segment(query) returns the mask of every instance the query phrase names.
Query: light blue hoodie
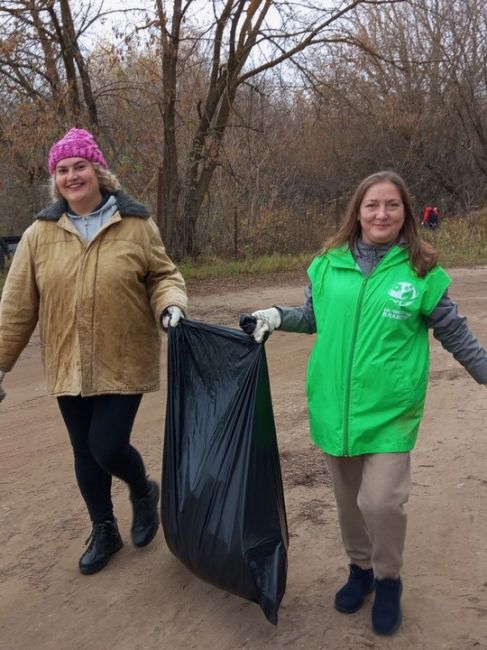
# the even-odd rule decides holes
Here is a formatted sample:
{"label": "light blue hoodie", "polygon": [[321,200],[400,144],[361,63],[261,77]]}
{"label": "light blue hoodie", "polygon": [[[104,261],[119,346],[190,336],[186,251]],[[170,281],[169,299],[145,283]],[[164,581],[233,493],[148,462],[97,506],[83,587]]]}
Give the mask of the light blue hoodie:
{"label": "light blue hoodie", "polygon": [[105,198],[100,207],[90,214],[82,216],[76,214],[68,209],[67,215],[82,237],[88,242],[92,239],[104,224],[111,218],[118,208],[115,195],[109,195],[108,198]]}

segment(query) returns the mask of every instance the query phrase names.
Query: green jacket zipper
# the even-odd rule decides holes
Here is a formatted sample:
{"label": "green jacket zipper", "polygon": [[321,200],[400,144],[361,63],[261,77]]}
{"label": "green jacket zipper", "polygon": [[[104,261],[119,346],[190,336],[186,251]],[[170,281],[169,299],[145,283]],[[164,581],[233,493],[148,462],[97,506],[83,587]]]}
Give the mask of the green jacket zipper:
{"label": "green jacket zipper", "polygon": [[346,381],[344,405],[344,421],[343,444],[343,456],[349,456],[350,411],[351,383],[352,369],[355,349],[364,294],[369,275],[364,279],[358,296],[353,328],[352,341],[350,347],[350,352],[349,356]]}

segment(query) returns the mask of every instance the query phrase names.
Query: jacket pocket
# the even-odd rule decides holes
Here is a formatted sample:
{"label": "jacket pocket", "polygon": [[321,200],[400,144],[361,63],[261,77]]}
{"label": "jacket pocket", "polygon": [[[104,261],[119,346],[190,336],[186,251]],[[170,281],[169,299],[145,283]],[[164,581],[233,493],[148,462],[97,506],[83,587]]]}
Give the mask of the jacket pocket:
{"label": "jacket pocket", "polygon": [[127,332],[124,339],[123,352],[123,367],[122,376],[125,389],[139,390],[143,391],[152,388],[159,380],[160,352],[160,336],[155,326],[148,331],[135,330]]}
{"label": "jacket pocket", "polygon": [[383,364],[372,364],[365,374],[360,373],[352,382],[351,391],[352,399],[359,411],[367,411],[379,413],[394,412],[400,412],[409,407],[416,401],[417,391],[409,377],[391,362]]}

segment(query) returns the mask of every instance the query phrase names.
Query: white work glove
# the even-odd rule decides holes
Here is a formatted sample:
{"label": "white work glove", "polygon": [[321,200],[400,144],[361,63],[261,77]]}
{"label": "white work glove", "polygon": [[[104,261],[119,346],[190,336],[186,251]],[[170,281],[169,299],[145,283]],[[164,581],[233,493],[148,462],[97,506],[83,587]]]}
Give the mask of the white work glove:
{"label": "white work glove", "polygon": [[0,403],[6,396],[6,394],[2,387],[2,383],[5,375],[5,372],[0,370]]}
{"label": "white work glove", "polygon": [[177,326],[181,318],[184,316],[182,310],[178,306],[172,305],[165,309],[161,317],[161,324],[164,330],[167,330],[169,326],[173,327]]}
{"label": "white work glove", "polygon": [[252,335],[257,343],[261,343],[266,336],[266,334],[270,335],[273,331],[281,325],[281,318],[279,310],[274,307],[269,309],[256,311],[251,314],[258,320]]}

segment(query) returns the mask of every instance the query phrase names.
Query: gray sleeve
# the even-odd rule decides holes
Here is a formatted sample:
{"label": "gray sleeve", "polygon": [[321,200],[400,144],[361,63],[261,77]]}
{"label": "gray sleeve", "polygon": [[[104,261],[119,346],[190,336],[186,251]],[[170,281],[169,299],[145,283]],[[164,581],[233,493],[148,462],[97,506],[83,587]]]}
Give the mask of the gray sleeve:
{"label": "gray sleeve", "polygon": [[467,319],[458,313],[458,307],[445,292],[435,309],[427,318],[427,327],[432,328],[434,337],[440,342],[444,349],[451,353],[454,357],[479,384],[487,384],[487,352],[471,332],[467,324]]}
{"label": "gray sleeve", "polygon": [[311,334],[316,332],[316,325],[313,307],[311,286],[305,287],[305,302],[303,306],[299,307],[284,307],[276,306],[280,313],[281,317],[281,323],[279,330],[291,332],[306,333]]}

